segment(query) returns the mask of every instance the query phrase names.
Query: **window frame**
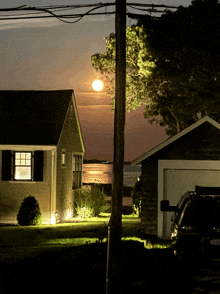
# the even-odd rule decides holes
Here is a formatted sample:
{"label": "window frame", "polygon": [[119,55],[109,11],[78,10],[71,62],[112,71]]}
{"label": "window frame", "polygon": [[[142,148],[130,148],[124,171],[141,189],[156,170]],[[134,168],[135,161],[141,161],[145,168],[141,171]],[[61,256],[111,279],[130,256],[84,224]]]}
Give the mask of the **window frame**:
{"label": "window frame", "polygon": [[73,153],[72,156],[72,172],[73,176],[72,183],[72,190],[74,190],[82,188],[82,182],[83,164],[83,155],[78,153]]}
{"label": "window frame", "polygon": [[[1,170],[1,181],[14,182],[14,183],[19,182],[25,182],[29,183],[38,182],[43,182],[44,180],[44,150],[35,150],[37,151],[29,150],[1,150],[2,155]],[[15,154],[16,152],[21,153],[23,153],[21,152],[27,153],[31,152],[31,179],[15,179]]]}
{"label": "window frame", "polygon": [[[13,158],[14,159],[13,162],[13,181],[33,181],[33,162],[34,160],[33,155],[33,151],[14,151]],[[30,167],[30,178],[23,179],[19,178],[16,178],[16,167]],[[18,153],[23,154],[21,153],[26,154],[30,154],[30,165],[21,165],[23,164],[17,165],[16,162],[16,154],[20,154]],[[20,161],[24,159],[20,158]],[[26,162],[26,157],[25,160]]]}
{"label": "window frame", "polygon": [[65,168],[66,166],[66,149],[62,149],[61,154],[61,168]]}

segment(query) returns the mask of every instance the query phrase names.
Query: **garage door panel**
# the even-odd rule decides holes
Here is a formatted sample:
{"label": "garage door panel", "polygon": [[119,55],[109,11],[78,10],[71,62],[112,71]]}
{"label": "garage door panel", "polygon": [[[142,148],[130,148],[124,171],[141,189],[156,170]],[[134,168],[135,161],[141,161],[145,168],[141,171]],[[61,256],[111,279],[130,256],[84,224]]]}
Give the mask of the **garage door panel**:
{"label": "garage door panel", "polygon": [[195,189],[195,185],[204,186],[219,186],[220,184],[220,171],[212,170],[166,170],[165,173],[165,188],[164,195],[165,199],[169,200],[170,201],[170,205],[176,205],[180,197],[187,191],[194,191]]}
{"label": "garage door panel", "polygon": [[[161,160],[159,163],[158,190],[158,207],[160,207],[160,202],[162,199],[169,200],[171,206],[176,206],[180,198],[185,192],[190,191],[194,191],[196,185],[203,186],[220,187],[220,161],[203,161],[165,160]],[[158,236],[161,237],[170,238],[171,217],[174,212],[160,212],[158,209]]]}

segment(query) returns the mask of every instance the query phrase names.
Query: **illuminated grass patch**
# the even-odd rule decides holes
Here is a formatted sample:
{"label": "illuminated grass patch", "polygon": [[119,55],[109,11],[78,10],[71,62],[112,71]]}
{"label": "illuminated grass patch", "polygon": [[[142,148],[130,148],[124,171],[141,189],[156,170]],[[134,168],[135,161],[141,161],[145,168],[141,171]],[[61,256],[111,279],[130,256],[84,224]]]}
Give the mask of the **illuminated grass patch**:
{"label": "illuminated grass patch", "polygon": [[[48,240],[45,242],[43,242],[39,245],[46,246],[78,246],[87,244],[98,243],[100,239],[96,238],[62,238],[60,239],[54,239]],[[145,244],[145,241],[140,238],[136,237],[122,237],[121,241],[134,241],[144,243],[144,247],[147,249],[163,249],[170,248],[170,244],[160,243],[153,244],[149,242]],[[108,242],[107,241],[107,238],[105,238],[101,241],[104,243]]]}
{"label": "illuminated grass patch", "polygon": [[149,242],[147,244],[146,242],[145,248],[148,249],[165,249],[170,248],[170,244],[161,243],[157,243],[153,244]]}
{"label": "illuminated grass patch", "polygon": [[78,246],[88,244],[96,243],[98,239],[96,238],[63,238],[61,239],[54,239],[48,240],[45,242],[43,242],[39,245],[46,246],[60,246],[58,245],[65,246]]}
{"label": "illuminated grass patch", "polygon": [[167,244],[163,242],[162,243],[160,242],[152,244],[151,242],[147,242],[144,240],[140,238],[136,237],[122,237],[121,241],[136,241],[144,243],[144,247],[147,249],[163,249],[170,248],[170,243],[167,243]]}
{"label": "illuminated grass patch", "polygon": [[122,237],[121,240],[124,241],[139,241],[139,242],[144,240],[140,239],[142,238],[134,237]]}

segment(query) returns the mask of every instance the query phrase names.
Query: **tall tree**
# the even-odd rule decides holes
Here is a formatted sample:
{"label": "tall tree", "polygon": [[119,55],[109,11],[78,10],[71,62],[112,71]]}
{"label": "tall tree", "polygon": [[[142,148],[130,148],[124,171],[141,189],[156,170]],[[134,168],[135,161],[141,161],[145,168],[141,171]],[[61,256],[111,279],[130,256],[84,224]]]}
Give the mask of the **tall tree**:
{"label": "tall tree", "polygon": [[[146,42],[144,41],[146,38],[146,34],[143,27],[134,26],[130,27],[127,27],[126,32],[126,107],[127,111],[134,110],[141,106],[144,102],[142,98],[147,96],[145,92],[147,88],[146,85],[149,73],[151,72],[151,68],[154,67],[154,63],[148,53],[147,46]],[[106,38],[106,52],[93,55],[92,58],[92,64],[95,69],[102,74],[107,93],[111,95],[112,99],[112,109],[114,109],[115,81],[115,55],[116,43],[115,34],[112,34]]]}
{"label": "tall tree", "polygon": [[177,133],[205,115],[208,115],[220,122],[220,54],[219,50],[220,40],[220,5],[217,0],[194,0],[189,7],[185,8],[180,6],[177,11],[173,12],[168,11],[158,19],[149,21],[147,17],[139,20],[138,25],[143,25],[147,34],[148,50],[153,57],[156,65],[152,70],[149,86],[149,96],[154,103],[146,106],[144,113],[145,117],[149,117],[156,113],[162,116],[160,123],[168,126],[167,131],[170,135]]}
{"label": "tall tree", "polygon": [[[219,50],[220,44],[220,5],[217,0],[194,0],[189,7],[185,8],[181,6],[174,12],[168,11],[157,19],[144,16],[138,19],[138,25],[127,29],[127,81],[126,88],[127,110],[135,109],[142,105],[145,105],[144,116],[151,122],[155,121],[166,128],[168,134],[173,135],[184,129],[203,116],[208,115],[220,122],[220,54]],[[112,34],[107,38],[106,51],[104,54],[97,54],[92,57],[92,63],[95,69],[103,74],[108,83],[107,89],[114,100],[115,36]],[[114,102],[112,105],[114,109]]]}

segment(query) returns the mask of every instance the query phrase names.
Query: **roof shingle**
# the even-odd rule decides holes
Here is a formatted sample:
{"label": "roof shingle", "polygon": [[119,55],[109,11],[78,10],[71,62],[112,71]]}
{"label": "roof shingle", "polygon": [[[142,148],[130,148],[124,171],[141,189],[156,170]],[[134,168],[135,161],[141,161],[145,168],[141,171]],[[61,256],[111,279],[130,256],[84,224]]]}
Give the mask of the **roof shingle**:
{"label": "roof shingle", "polygon": [[57,145],[61,132],[69,105],[73,94],[73,90],[35,91],[24,90],[19,91],[5,90],[0,92],[0,144],[9,145]]}

